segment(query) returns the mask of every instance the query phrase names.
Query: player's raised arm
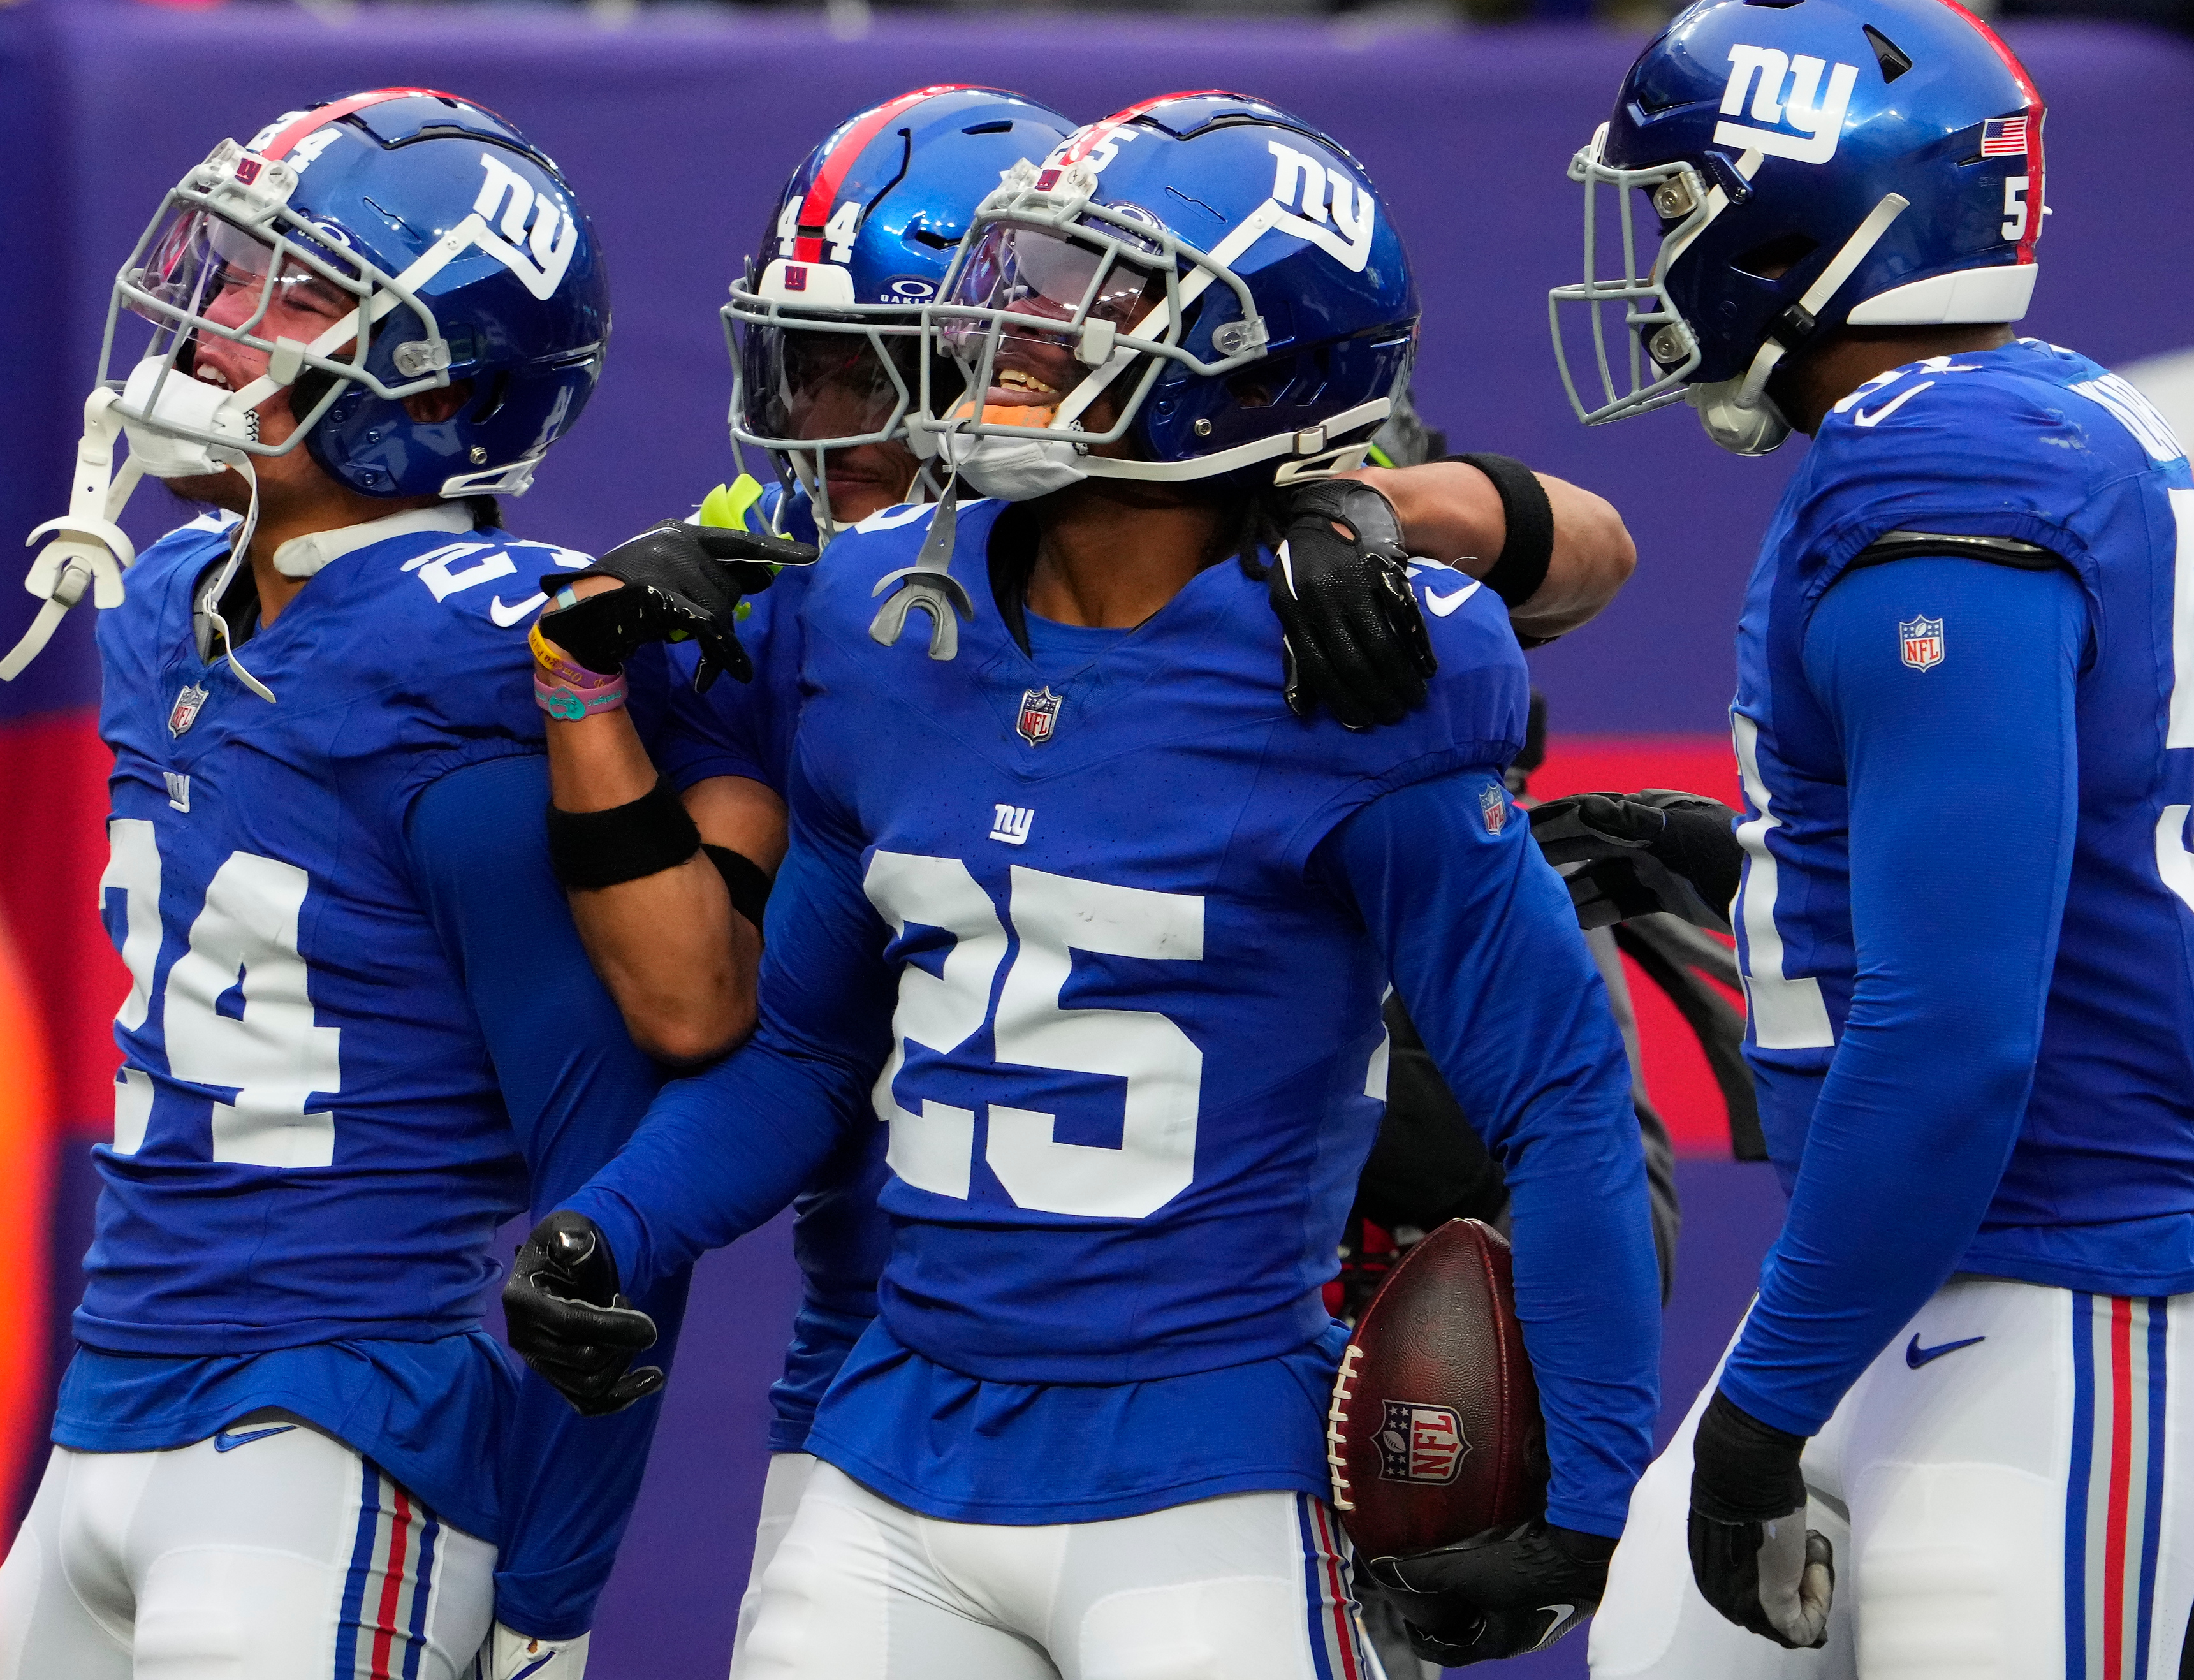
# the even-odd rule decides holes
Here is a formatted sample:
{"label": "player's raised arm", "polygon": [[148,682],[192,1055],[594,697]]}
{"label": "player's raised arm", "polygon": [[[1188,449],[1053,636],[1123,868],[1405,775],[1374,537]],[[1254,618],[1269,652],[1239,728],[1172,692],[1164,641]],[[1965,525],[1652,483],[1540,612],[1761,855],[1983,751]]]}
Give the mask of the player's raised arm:
{"label": "player's raised arm", "polygon": [[[1484,1556],[1462,1564],[1436,1553],[1374,1569],[1387,1583],[1419,1594],[1404,1611],[1436,1636],[1468,1623],[1473,1609],[1517,1610],[1594,1603],[1634,1485],[1650,1456],[1657,1394],[1658,1287],[1643,1163],[1623,1048],[1562,885],[1531,843],[1493,769],[1454,772],[1383,795],[1352,817],[1322,846],[1318,860],[1356,903],[1445,1079],[1506,1172],[1512,1195],[1518,1309],[1546,1412],[1552,1472],[1544,1532],[1513,1537],[1514,1583],[1532,1603],[1496,1603],[1477,1577]],[[1512,1654],[1475,1645],[1467,1660]]]}
{"label": "player's raised arm", "polygon": [[577,1252],[608,1282],[602,1292],[575,1287],[549,1266],[514,1279],[504,1297],[513,1346],[583,1409],[616,1390],[634,1357],[648,1346],[623,1309],[707,1250],[729,1242],[764,1224],[808,1184],[848,1126],[875,1122],[868,1092],[888,1052],[894,978],[881,960],[886,932],[863,891],[858,851],[813,817],[802,823],[796,795],[793,839],[772,896],[770,953],[762,967],[765,1006],[759,1031],[738,1052],[704,1072],[667,1086],[619,1155],[535,1231],[535,1246]]}
{"label": "player's raised arm", "polygon": [[660,658],[654,644],[692,639],[700,645],[702,683],[725,670],[744,683],[753,669],[732,627],[744,596],[769,585],[765,557],[812,560],[813,551],[735,531],[669,521],[616,548],[558,595],[535,632],[537,696],[546,715],[553,784],[548,820],[551,852],[590,956],[640,1045],[663,1062],[689,1066],[721,1054],[751,1030],[761,912],[784,840],[782,801],[758,777],[713,776],[679,794],[653,761],[625,705],[630,691],[625,666],[636,657]]}

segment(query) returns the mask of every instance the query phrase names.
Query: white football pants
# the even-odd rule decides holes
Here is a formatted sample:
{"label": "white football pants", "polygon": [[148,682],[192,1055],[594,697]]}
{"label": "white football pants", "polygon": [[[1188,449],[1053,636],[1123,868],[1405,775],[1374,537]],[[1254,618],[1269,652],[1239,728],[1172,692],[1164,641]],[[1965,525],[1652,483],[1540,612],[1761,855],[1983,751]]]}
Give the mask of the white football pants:
{"label": "white football pants", "polygon": [[1297,1493],[1266,1492],[1224,1496],[1113,1521],[1031,1527],[959,1523],[921,1516],[870,1492],[828,1463],[818,1463],[762,1582],[759,1613],[740,1649],[740,1680],[1379,1680],[1348,1591],[1345,1546],[1324,1504]]}
{"label": "white football pants", "polygon": [[1594,1680],[2178,1680],[2194,1590],[2194,1298],[2116,1298],[1962,1275],[1941,1289],[1865,1373],[1804,1455],[1810,1523],[1835,1544],[1836,1581],[1826,1647],[1791,1652],[1726,1622],[1697,1593],[1686,1549],[1693,1436],[1714,1380],[1635,1491],[1588,1647]]}
{"label": "white football pants", "polygon": [[747,1680],[744,1654],[761,1604],[763,1576],[790,1527],[805,1489],[818,1461],[813,1455],[802,1452],[770,1454],[755,1540],[749,1580],[739,1605],[731,1667],[731,1680]]}
{"label": "white football pants", "polygon": [[189,1447],[159,1452],[94,1454],[54,1448],[34,1503],[0,1572],[0,1680],[457,1680],[468,1674],[491,1626],[495,1546],[447,1525],[346,1445],[280,1413],[261,1413]]}

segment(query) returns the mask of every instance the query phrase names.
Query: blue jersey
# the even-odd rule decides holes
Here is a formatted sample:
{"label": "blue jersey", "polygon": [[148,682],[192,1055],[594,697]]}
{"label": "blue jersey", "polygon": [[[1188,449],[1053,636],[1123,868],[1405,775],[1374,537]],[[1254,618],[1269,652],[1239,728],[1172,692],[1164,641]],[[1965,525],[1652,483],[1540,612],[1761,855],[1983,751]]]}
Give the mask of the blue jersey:
{"label": "blue jersey", "polygon": [[[1550,1404],[1556,1520],[1615,1533],[1651,1431],[1656,1287],[1638,1144],[1620,1042],[1560,886],[1531,846],[1498,778],[1523,737],[1525,674],[1500,603],[1459,573],[1431,568],[1440,670],[1427,704],[1399,725],[1363,736],[1293,717],[1279,697],[1280,638],[1262,586],[1231,563],[1209,568],[1132,634],[1029,622],[1026,651],[986,601],[950,662],[931,660],[920,633],[883,650],[868,634],[876,579],[913,559],[930,513],[899,509],[836,542],[808,593],[790,851],[771,903],[756,1039],[715,1069],[668,1087],[635,1142],[572,1204],[600,1221],[627,1275],[644,1279],[766,1218],[824,1153],[885,1122],[892,1173],[881,1199],[895,1230],[876,1322],[822,1403],[811,1448],[892,1497],[942,1517],[1010,1523],[1097,1519],[1250,1488],[1327,1490],[1322,1419],[1338,1339],[1319,1299],[1384,1095],[1380,1001],[1390,969],[1516,1185],[1519,1293]],[[978,571],[1002,507],[979,502],[960,510],[960,571]]]}
{"label": "blue jersey", "polygon": [[[520,1382],[480,1327],[497,1225],[565,1192],[615,1149],[657,1082],[589,970],[547,865],[539,816],[547,788],[525,635],[543,573],[586,557],[474,528],[463,508],[432,508],[341,531],[345,546],[239,656],[278,701],[258,698],[194,634],[193,608],[225,556],[233,525],[199,520],[151,548],[131,572],[125,603],[101,617],[103,737],[116,754],[103,910],[132,984],[118,1015],[115,1141],[93,1151],[103,1184],[56,1441],[89,1451],[181,1446],[266,1404],[296,1411],[360,1450],[457,1525],[503,1544],[504,1620],[536,1634],[583,1630],[635,1486],[603,1487],[593,1463],[613,1437],[573,1418],[532,1379]],[[620,1437],[636,1459],[652,1418]],[[247,574],[229,605],[256,612]],[[514,1511],[528,1512],[529,1533],[506,1534]]]}
{"label": "blue jersey", "polygon": [[1835,406],[1785,496],[1750,582],[1741,629],[1734,733],[1748,804],[1737,832],[1749,856],[1736,918],[1751,1009],[1747,1037],[1771,1149],[1795,1196],[1790,1224],[1769,1258],[1760,1307],[1725,1380],[1739,1402],[1777,1425],[1810,1433],[1867,1362],[1953,1268],[2102,1293],[2170,1294],[2194,1288],[2194,872],[2185,829],[2194,794],[2194,691],[2176,687],[2194,637],[2185,558],[2194,552],[2194,477],[2168,427],[2132,387],[2071,352],[2026,341],[1885,373]]}
{"label": "blue jersey", "polygon": [[[750,599],[738,632],[755,669],[748,685],[721,679],[700,694],[692,685],[699,653],[694,644],[663,645],[634,661],[635,720],[657,765],[681,791],[712,777],[733,776],[760,783],[784,798],[789,791],[793,740],[800,714],[799,676],[803,641],[801,611],[817,568],[786,567],[767,591]],[[876,1202],[886,1174],[882,1135],[872,1128],[848,1143],[795,1202],[794,1247],[804,1287],[784,1371],[771,1390],[770,1450],[780,1453],[804,1451],[817,1405],[876,1311],[876,1290],[889,1240],[889,1225]],[[818,536],[807,498],[743,478],[732,490],[748,530],[813,542]]]}

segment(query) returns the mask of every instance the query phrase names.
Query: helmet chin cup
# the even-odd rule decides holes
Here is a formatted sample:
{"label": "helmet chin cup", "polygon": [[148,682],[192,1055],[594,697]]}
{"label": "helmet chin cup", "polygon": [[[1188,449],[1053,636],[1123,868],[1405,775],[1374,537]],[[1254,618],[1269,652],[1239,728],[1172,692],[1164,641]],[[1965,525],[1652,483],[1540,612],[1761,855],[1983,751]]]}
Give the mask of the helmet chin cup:
{"label": "helmet chin cup", "polygon": [[1748,399],[1742,396],[1743,379],[1688,387],[1685,398],[1696,410],[1709,437],[1721,448],[1741,456],[1758,456],[1772,452],[1786,439],[1792,427],[1764,391]]}
{"label": "helmet chin cup", "polygon": [[[258,416],[246,402],[256,387],[236,393],[195,379],[162,358],[147,358],[133,368],[117,406],[133,456],[144,473],[164,479],[212,474],[245,459],[244,445],[258,441]],[[216,439],[233,438],[238,447],[226,447]]]}
{"label": "helmet chin cup", "polygon": [[1739,456],[1760,456],[1774,451],[1788,437],[1792,428],[1765,388],[1769,376],[1784,353],[1783,346],[1772,340],[1762,347],[1745,374],[1738,378],[1691,386],[1685,390],[1685,400],[1694,408],[1707,434],[1718,446]]}
{"label": "helmet chin cup", "polygon": [[1071,443],[1004,435],[970,435],[957,432],[938,433],[941,452],[949,466],[982,496],[1010,502],[1030,501],[1078,483],[1089,476],[1081,464],[1081,452]]}

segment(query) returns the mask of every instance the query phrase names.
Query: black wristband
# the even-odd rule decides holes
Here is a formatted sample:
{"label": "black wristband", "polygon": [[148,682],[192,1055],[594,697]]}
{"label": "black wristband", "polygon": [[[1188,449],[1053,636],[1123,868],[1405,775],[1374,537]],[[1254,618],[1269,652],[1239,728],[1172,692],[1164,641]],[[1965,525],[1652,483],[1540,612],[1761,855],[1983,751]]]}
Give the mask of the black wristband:
{"label": "black wristband", "polygon": [[759,932],[762,926],[766,907],[772,886],[772,877],[753,861],[730,848],[704,842],[700,848],[718,871],[729,893],[732,908]]}
{"label": "black wristband", "polygon": [[1717,1389],[1703,1415],[1695,1436],[1691,1509],[1714,1520],[1727,1522],[1774,1521],[1806,1506],[1806,1494],[1801,1460],[1807,1437],[1786,1432],[1752,1417]]}
{"label": "black wristband", "polygon": [[1550,562],[1554,535],[1554,513],[1544,487],[1523,462],[1501,454],[1468,453],[1447,457],[1475,467],[1493,481],[1503,507],[1506,531],[1503,549],[1480,581],[1513,609],[1525,603],[1544,583]]}
{"label": "black wristband", "polygon": [[560,884],[568,889],[601,889],[658,873],[691,859],[701,847],[698,832],[669,780],[660,777],[653,789],[628,804],[597,811],[570,812],[550,805],[548,810],[548,836],[552,868]]}

